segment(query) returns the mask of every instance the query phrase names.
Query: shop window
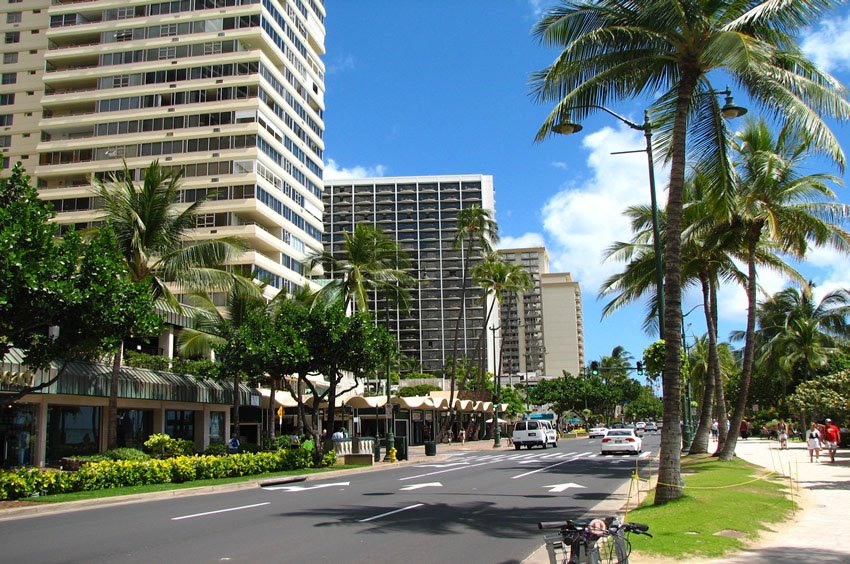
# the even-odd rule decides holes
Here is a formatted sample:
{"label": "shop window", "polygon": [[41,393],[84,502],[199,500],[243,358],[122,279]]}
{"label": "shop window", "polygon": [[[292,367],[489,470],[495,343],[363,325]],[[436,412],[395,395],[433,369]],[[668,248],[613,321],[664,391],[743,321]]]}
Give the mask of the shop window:
{"label": "shop window", "polygon": [[194,430],[195,412],[191,410],[166,410],[165,433],[173,438],[189,440],[194,440]]}
{"label": "shop window", "polygon": [[99,450],[101,408],[93,406],[48,406],[47,435],[47,458],[48,462],[54,463],[65,457],[96,454]]}

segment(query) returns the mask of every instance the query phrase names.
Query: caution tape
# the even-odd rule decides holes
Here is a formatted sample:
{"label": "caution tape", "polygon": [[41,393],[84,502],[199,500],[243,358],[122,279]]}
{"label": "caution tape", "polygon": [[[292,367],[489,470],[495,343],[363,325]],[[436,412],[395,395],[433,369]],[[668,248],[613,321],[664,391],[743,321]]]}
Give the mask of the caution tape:
{"label": "caution tape", "polygon": [[[722,489],[738,487],[762,480],[765,480],[772,476],[777,474],[776,472],[772,471],[763,476],[754,478],[754,479],[739,483],[717,486],[695,486],[683,484],[669,484],[661,482],[657,482],[656,485],[660,485],[670,487],[693,489]],[[649,479],[641,478],[639,475],[633,474],[633,479],[644,482],[649,482]]]}

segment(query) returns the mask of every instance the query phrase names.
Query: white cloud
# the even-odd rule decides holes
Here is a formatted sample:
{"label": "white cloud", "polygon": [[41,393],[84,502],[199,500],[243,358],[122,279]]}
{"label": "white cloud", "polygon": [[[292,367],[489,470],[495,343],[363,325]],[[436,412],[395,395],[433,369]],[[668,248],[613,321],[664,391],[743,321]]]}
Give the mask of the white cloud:
{"label": "white cloud", "polygon": [[804,53],[823,69],[829,72],[844,70],[850,70],[850,14],[844,18],[837,18],[825,20],[821,24],[804,35],[801,42],[801,47]]}
{"label": "white cloud", "polygon": [[535,232],[529,232],[517,237],[512,237],[510,236],[502,237],[497,245],[497,249],[510,249],[523,248],[544,247],[545,243],[543,235]]}
{"label": "white cloud", "polygon": [[385,175],[387,168],[385,165],[375,165],[370,167],[362,166],[355,166],[350,168],[340,167],[334,159],[329,158],[327,163],[324,168],[323,179],[327,181],[334,180],[356,179],[363,178],[380,177]]}
{"label": "white cloud", "polygon": [[566,170],[568,168],[568,164],[566,162],[560,161],[555,161],[550,164],[555,168],[562,169]]}
{"label": "white cloud", "polygon": [[326,74],[333,74],[348,70],[352,70],[356,68],[356,59],[351,55],[349,54],[341,57],[337,57],[326,64]]}
{"label": "white cloud", "polygon": [[[603,251],[616,241],[629,241],[632,235],[629,223],[622,213],[629,205],[650,203],[646,155],[642,152],[629,155],[610,155],[612,151],[639,149],[645,146],[643,135],[622,125],[618,130],[606,127],[583,138],[583,147],[590,151],[587,161],[592,176],[573,185],[566,185],[544,204],[542,211],[543,224],[554,271],[569,271],[587,289],[595,293],[606,278],[622,269],[622,264],[602,261]],[[664,174],[656,170],[658,187],[665,185]],[[659,189],[659,204],[666,201]]]}
{"label": "white cloud", "polygon": [[542,0],[529,0],[529,5],[532,10],[532,13],[535,18],[539,18],[543,13],[548,8],[552,1]]}
{"label": "white cloud", "polygon": [[806,275],[815,283],[814,298],[819,301],[828,293],[840,289],[850,289],[850,263],[847,256],[830,247],[812,248],[807,254],[806,259],[807,263],[813,267]]}
{"label": "white cloud", "polygon": [[[718,290],[718,316],[721,327],[720,336],[724,339],[722,331],[724,323],[739,329],[744,329],[747,313],[748,302],[745,288],[741,285],[725,283]],[[762,268],[757,271],[757,280],[759,287],[758,301],[763,301],[767,296],[772,295],[788,286],[789,282],[788,277],[774,271]],[[746,272],[746,265],[738,263],[738,267],[742,272]]]}

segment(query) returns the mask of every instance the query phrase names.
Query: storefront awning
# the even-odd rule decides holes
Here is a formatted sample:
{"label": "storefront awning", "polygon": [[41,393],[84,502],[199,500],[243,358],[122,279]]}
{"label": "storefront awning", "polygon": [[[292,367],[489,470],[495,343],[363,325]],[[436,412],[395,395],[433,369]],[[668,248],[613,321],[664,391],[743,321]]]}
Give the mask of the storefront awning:
{"label": "storefront awning", "polygon": [[[119,376],[118,397],[125,399],[158,400],[218,404],[233,404],[233,385],[231,381],[217,382],[188,375],[123,366]],[[111,365],[82,362],[69,362],[61,377],[51,385],[33,393],[42,394],[59,394],[85,396],[108,397],[112,370]],[[23,356],[19,350],[13,350],[3,358],[0,373],[0,390],[15,392],[27,386],[36,386],[48,381],[57,375],[62,366],[55,362],[49,369],[33,371],[23,364]],[[240,402],[244,405],[256,405],[259,394],[246,386],[240,384]]]}

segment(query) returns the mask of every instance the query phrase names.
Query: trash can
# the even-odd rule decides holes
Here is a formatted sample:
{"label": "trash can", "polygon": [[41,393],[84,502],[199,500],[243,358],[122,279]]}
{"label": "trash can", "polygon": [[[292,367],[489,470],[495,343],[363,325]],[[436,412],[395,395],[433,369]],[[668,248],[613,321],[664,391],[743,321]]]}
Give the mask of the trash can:
{"label": "trash can", "polygon": [[408,460],[408,445],[406,436],[394,436],[394,446],[396,450],[396,460]]}
{"label": "trash can", "polygon": [[437,452],[437,445],[436,441],[424,441],[425,455],[428,456],[436,456]]}
{"label": "trash can", "polygon": [[373,443],[373,453],[375,462],[381,462],[381,441],[376,437]]}

